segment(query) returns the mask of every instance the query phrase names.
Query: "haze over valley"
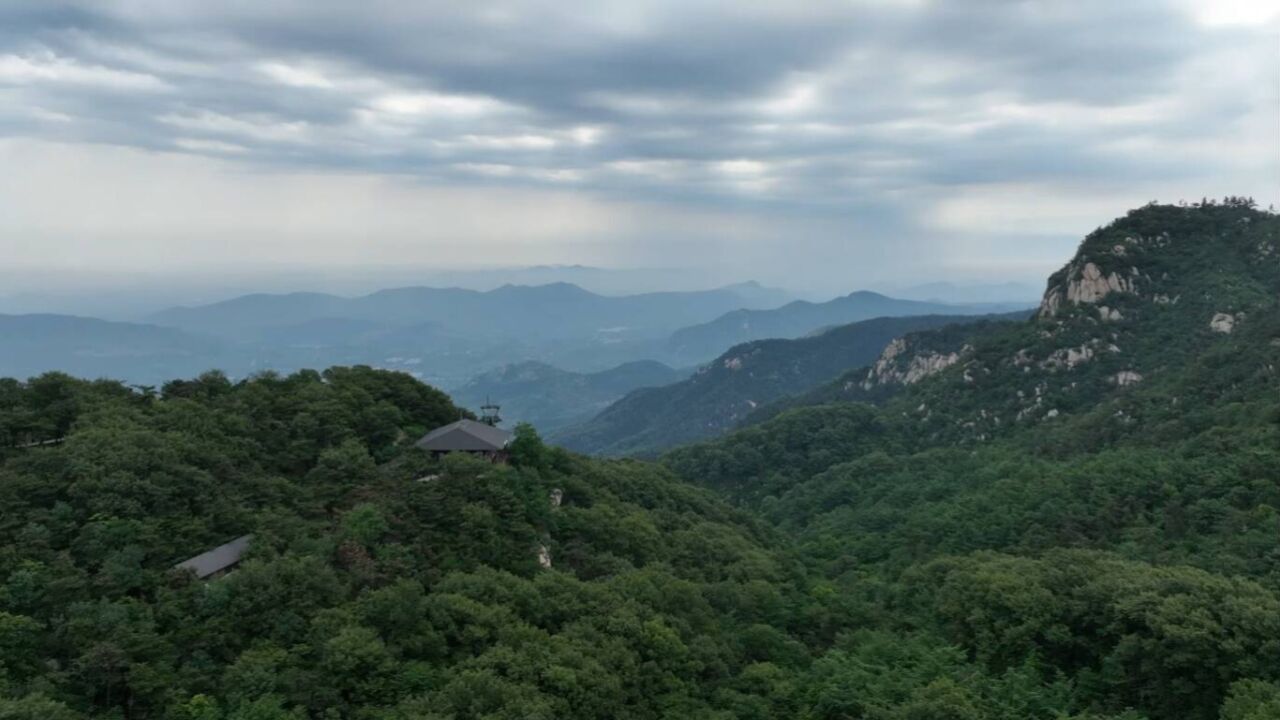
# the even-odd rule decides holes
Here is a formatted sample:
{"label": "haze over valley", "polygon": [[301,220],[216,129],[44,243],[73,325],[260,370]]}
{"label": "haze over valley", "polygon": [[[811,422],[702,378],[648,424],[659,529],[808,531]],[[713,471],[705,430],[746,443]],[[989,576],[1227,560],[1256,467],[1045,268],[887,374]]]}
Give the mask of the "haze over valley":
{"label": "haze over valley", "polygon": [[12,0],[0,4],[0,720],[1280,720],[1280,156],[1280,5],[1252,0],[946,2],[942,0],[570,1]]}

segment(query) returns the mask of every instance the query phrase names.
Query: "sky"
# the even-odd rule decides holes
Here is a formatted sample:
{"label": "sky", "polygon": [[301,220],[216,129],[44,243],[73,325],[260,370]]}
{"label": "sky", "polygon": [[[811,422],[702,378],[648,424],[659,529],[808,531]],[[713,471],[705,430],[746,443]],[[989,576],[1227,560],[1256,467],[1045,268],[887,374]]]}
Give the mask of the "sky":
{"label": "sky", "polygon": [[751,279],[799,290],[832,293],[917,282],[1043,282],[1088,231],[1143,203],[1240,194],[1280,203],[1280,2],[1152,0],[1045,2],[889,0],[706,2],[700,0],[504,2],[276,0],[6,0],[0,11],[0,294],[163,282],[193,286],[226,280],[278,291],[351,279],[399,284],[446,269],[558,264],[679,270],[714,283]]}

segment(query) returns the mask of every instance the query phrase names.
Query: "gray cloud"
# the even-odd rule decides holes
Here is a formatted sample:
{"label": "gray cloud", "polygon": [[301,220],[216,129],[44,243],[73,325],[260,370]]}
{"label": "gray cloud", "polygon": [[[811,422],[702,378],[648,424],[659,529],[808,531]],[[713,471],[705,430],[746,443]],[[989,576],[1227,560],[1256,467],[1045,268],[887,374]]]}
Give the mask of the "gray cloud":
{"label": "gray cloud", "polygon": [[[1183,2],[762,2],[732,6],[707,2],[436,2],[259,0],[142,2],[138,0],[20,1],[0,7],[0,135],[13,139],[115,145],[218,159],[258,172],[371,173],[437,186],[585,193],[607,202],[636,201],[694,212],[752,211],[784,225],[803,217],[813,247],[862,252],[889,237],[926,248],[938,234],[966,238],[981,229],[959,223],[958,204],[999,205],[1011,194],[1072,208],[1094,208],[1105,198],[1182,194],[1276,193],[1280,65],[1274,53],[1275,17],[1218,25]],[[840,228],[859,228],[858,242]],[[1053,226],[1046,236],[1075,230]]]}

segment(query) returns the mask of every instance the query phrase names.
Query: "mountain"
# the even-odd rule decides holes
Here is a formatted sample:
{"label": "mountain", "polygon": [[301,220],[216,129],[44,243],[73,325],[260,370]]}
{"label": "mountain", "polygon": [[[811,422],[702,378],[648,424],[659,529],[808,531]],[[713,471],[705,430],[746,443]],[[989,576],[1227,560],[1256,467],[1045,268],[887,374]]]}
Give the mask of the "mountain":
{"label": "mountain", "polygon": [[132,382],[157,384],[171,378],[200,372],[217,364],[225,348],[225,344],[213,339],[198,337],[175,329],[143,324],[107,321],[83,317],[47,314],[0,315],[0,376],[27,377],[54,370],[85,377],[126,377]]}
{"label": "mountain", "polygon": [[306,368],[361,364],[400,370],[442,387],[457,387],[478,374],[514,362],[537,361],[587,375],[639,360],[663,357],[662,342],[675,329],[741,307],[766,307],[786,300],[781,292],[749,282],[708,291],[659,293],[614,297],[595,294],[564,282],[538,286],[503,286],[490,291],[415,287],[384,290],[352,299],[324,293],[252,294],[209,305],[173,308],[149,316],[147,323],[109,323],[89,318],[45,315],[16,316],[27,320],[9,320],[14,350],[0,360],[0,370],[25,377],[56,368],[86,377],[112,377],[147,384],[218,368],[237,378],[267,369],[287,373]]}
{"label": "mountain", "polygon": [[785,300],[780,292],[750,282],[707,291],[649,293],[625,296],[602,296],[565,282],[536,286],[507,285],[488,291],[447,288],[411,287],[391,289],[351,298],[319,293],[253,294],[205,306],[172,308],[148,317],[150,322],[196,334],[218,337],[234,348],[225,369],[236,374],[268,369],[284,372],[333,364],[364,364],[402,370],[442,387],[458,387],[478,374],[515,362],[537,361],[578,373],[593,373],[638,360],[666,360],[662,342],[674,330],[743,307],[769,307]]}
{"label": "mountain", "polygon": [[536,286],[505,285],[489,291],[448,288],[410,287],[384,290],[354,298],[315,293],[248,295],[205,306],[173,308],[149,316],[149,322],[241,340],[269,335],[277,328],[330,319],[358,320],[389,327],[430,324],[460,336],[486,338],[592,339],[604,343],[664,336],[681,326],[704,321],[740,307],[767,307],[783,298],[753,283],[706,291],[649,293],[624,296],[598,295],[566,282]]}
{"label": "mountain", "polygon": [[590,418],[621,397],[638,388],[666,385],[682,378],[686,374],[654,361],[636,361],[595,373],[579,373],[566,371],[535,360],[506,365],[478,376],[451,392],[454,400],[465,407],[476,408],[490,400],[501,405],[502,415],[508,423],[529,422],[545,433]]}
{"label": "mountain", "polygon": [[664,387],[650,387],[632,392],[587,422],[550,434],[554,441],[576,451],[610,455],[643,454],[718,435],[738,424],[758,407],[792,394],[803,392],[849,368],[871,362],[889,342],[907,332],[968,321],[973,317],[929,315],[898,318],[878,318],[839,327],[796,340],[761,340],[735,346],[687,379]]}
{"label": "mountain", "polygon": [[[1233,197],[1223,204],[1144,206],[1087,236],[1072,260],[1050,278],[1037,314],[1026,322],[922,332],[889,346],[876,362],[848,375],[847,398],[822,397],[821,404],[794,407],[722,438],[673,451],[664,461],[682,476],[758,513],[787,538],[833,595],[882,597],[868,604],[887,615],[869,624],[908,622],[994,672],[1029,672],[1034,684],[1065,680],[1073,687],[1049,704],[1065,715],[1174,719],[1271,718],[1280,710],[1280,645],[1265,639],[1280,633],[1280,560],[1274,550],[1280,522],[1280,243],[1280,218]],[[1052,718],[1052,711],[1023,709],[1011,716]],[[939,707],[965,707],[957,695]]]}
{"label": "mountain", "polygon": [[[1051,421],[1048,428],[1074,424],[1078,414],[1092,412],[1102,401],[1115,401],[1120,418],[1132,412],[1124,398],[1160,393],[1176,406],[1175,386],[1191,384],[1187,373],[1203,373],[1198,364],[1231,346],[1251,342],[1257,347],[1241,346],[1242,365],[1259,360],[1256,353],[1271,348],[1272,314],[1280,285],[1276,216],[1236,204],[1188,207],[1154,206],[1137,210],[1088,236],[1071,262],[1051,277],[1033,321],[1013,327],[982,325],[917,333],[891,344],[873,366],[853,371],[792,405],[819,404],[842,400],[922,404],[911,411],[918,425],[949,441],[972,442]],[[946,379],[916,386],[936,373]],[[1222,385],[1195,374],[1195,383]]]}
{"label": "mountain", "polygon": [[868,358],[866,363],[844,371],[834,379],[752,410],[742,419],[742,424],[754,424],[766,421],[789,409],[838,402],[880,403],[894,396],[904,387],[915,383],[958,362],[962,353],[971,352],[975,339],[1000,330],[1003,325],[1014,320],[1025,320],[1032,310],[1009,314],[1001,319],[975,319],[934,329],[909,332],[888,342],[878,357]]}
{"label": "mountain", "polygon": [[[754,497],[788,492],[788,485],[888,442],[904,448],[1011,446],[1022,452],[1069,456],[1117,446],[1151,447],[1257,422],[1274,432],[1276,417],[1266,415],[1280,399],[1276,361],[1280,340],[1280,218],[1233,198],[1227,203],[1190,206],[1153,205],[1136,210],[1087,236],[1073,259],[1050,279],[1037,313],[1027,322],[952,327],[912,334],[890,344],[873,364],[852,371],[784,411],[723,440],[674,452],[672,460],[705,482],[725,482]],[[778,475],[773,461],[757,470],[749,469],[763,436],[805,438],[805,426],[831,422],[871,423],[874,431],[847,432],[840,443],[811,448],[803,441]],[[742,453],[732,479],[713,469],[722,453]],[[868,415],[868,401],[884,409]]]}
{"label": "mountain", "polygon": [[975,315],[1014,311],[1023,307],[1017,303],[963,306],[898,299],[867,291],[859,291],[822,303],[796,301],[774,309],[738,309],[702,324],[680,329],[670,336],[667,346],[671,356],[692,362],[702,362],[739,343],[768,338],[796,338],[820,329],[878,317],[890,317],[916,315]]}

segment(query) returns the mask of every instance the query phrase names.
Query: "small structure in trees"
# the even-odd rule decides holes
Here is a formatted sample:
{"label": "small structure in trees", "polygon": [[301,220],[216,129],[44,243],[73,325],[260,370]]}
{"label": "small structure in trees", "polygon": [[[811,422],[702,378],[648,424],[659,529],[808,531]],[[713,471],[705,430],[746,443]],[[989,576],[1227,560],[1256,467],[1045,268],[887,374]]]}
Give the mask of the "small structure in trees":
{"label": "small structure in trees", "polygon": [[414,444],[437,457],[444,454],[455,452],[463,452],[482,456],[494,462],[505,462],[509,445],[513,438],[513,433],[486,422],[463,419],[436,429],[428,433]]}
{"label": "small structure in trees", "polygon": [[181,571],[188,570],[193,571],[198,579],[206,579],[224,574],[240,562],[252,539],[252,535],[248,534],[237,538],[227,543],[175,565],[173,569]]}

